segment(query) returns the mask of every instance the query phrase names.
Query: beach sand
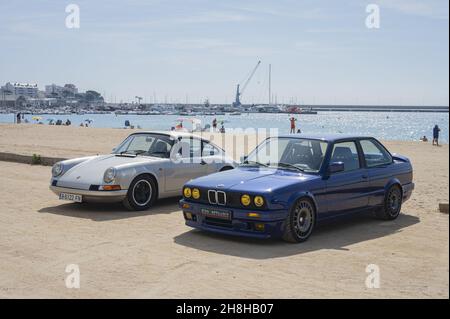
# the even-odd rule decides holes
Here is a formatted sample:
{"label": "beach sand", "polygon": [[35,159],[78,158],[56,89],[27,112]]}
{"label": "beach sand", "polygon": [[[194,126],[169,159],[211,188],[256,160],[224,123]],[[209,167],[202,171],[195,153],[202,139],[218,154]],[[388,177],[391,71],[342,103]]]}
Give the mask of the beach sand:
{"label": "beach sand", "polygon": [[[176,198],[161,201],[153,208],[144,212],[130,212],[117,205],[76,204],[59,201],[48,188],[52,168],[7,162],[0,162],[1,185],[0,200],[3,204],[0,214],[0,298],[31,298],[54,297],[58,298],[123,297],[152,298],[333,298],[414,298],[449,298],[449,216],[438,212],[438,203],[449,201],[449,150],[447,145],[438,148],[421,142],[384,142],[390,150],[410,157],[413,163],[416,189],[411,200],[403,206],[402,215],[393,222],[381,221],[363,216],[338,221],[318,227],[312,237],[305,243],[294,245],[275,240],[263,241],[214,235],[193,230],[185,226]],[[67,158],[108,152],[129,134],[132,130],[26,125],[0,125],[0,152]],[[81,276],[81,289],[69,289],[65,287],[66,267],[70,264],[79,264]],[[366,288],[366,266],[373,263],[380,267],[380,288]],[[245,147],[241,140],[233,156],[238,159]],[[215,143],[221,144],[220,136],[215,135]],[[249,149],[258,139],[252,136]]]}

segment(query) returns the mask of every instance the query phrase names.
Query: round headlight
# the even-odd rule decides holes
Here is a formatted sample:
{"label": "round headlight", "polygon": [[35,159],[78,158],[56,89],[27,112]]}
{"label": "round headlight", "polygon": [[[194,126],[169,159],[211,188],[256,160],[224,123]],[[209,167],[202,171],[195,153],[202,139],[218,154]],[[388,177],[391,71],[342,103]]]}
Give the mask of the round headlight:
{"label": "round headlight", "polygon": [[251,200],[250,196],[245,194],[246,195],[242,195],[241,197],[241,201],[242,205],[247,206],[249,206],[251,202]]}
{"label": "round headlight", "polygon": [[264,204],[264,198],[261,196],[255,196],[254,200],[254,204],[258,207],[262,207]]}
{"label": "round headlight", "polygon": [[199,199],[200,197],[200,193],[199,189],[195,188],[192,190],[192,197],[195,199]]}
{"label": "round headlight", "polygon": [[60,176],[63,172],[64,167],[62,163],[56,163],[52,168],[52,173],[53,177],[55,177]]}
{"label": "round headlight", "polygon": [[109,183],[113,181],[116,176],[116,169],[112,167],[106,170],[104,174],[104,182]]}
{"label": "round headlight", "polygon": [[186,198],[190,198],[192,196],[192,192],[190,188],[189,187],[185,187],[187,188],[184,188],[183,193]]}

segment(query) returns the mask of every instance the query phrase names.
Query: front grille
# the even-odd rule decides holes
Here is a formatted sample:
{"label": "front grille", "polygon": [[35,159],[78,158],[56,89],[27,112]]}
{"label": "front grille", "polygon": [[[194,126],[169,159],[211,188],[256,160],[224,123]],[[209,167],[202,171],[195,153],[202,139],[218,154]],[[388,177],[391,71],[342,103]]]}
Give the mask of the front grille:
{"label": "front grille", "polygon": [[208,190],[208,199],[209,203],[215,205],[215,204],[224,206],[227,204],[226,193],[222,191],[210,190]]}
{"label": "front grille", "polygon": [[220,191],[218,191],[217,194],[217,203],[220,205],[226,205],[226,194],[224,192]]}
{"label": "front grille", "polygon": [[216,204],[217,203],[216,192],[212,190],[209,190],[208,193],[208,199],[209,203],[214,204]]}

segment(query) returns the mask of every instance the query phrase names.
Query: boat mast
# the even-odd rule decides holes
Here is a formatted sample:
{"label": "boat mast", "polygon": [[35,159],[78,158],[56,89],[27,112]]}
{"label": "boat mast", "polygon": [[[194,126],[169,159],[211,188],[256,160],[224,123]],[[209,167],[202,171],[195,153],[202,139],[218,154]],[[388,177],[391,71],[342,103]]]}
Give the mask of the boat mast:
{"label": "boat mast", "polygon": [[269,64],[269,107],[271,104],[271,64]]}

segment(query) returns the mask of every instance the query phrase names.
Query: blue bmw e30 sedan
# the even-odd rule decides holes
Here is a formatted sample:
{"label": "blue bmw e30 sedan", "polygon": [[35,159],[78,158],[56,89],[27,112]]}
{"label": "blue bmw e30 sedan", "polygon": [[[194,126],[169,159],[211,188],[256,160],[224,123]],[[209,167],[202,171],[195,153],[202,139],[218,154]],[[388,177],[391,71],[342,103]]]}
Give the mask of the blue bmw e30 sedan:
{"label": "blue bmw e30 sedan", "polygon": [[264,141],[242,161],[241,165],[235,169],[194,179],[185,184],[183,190],[183,198],[180,202],[186,225],[203,230],[233,235],[238,235],[261,238],[280,237],[289,242],[302,242],[309,238],[317,222],[346,214],[371,210],[377,217],[387,220],[396,219],[400,213],[403,202],[410,198],[414,187],[412,165],[408,158],[400,155],[392,154],[375,138],[338,135],[316,136],[297,134],[269,138]]}

